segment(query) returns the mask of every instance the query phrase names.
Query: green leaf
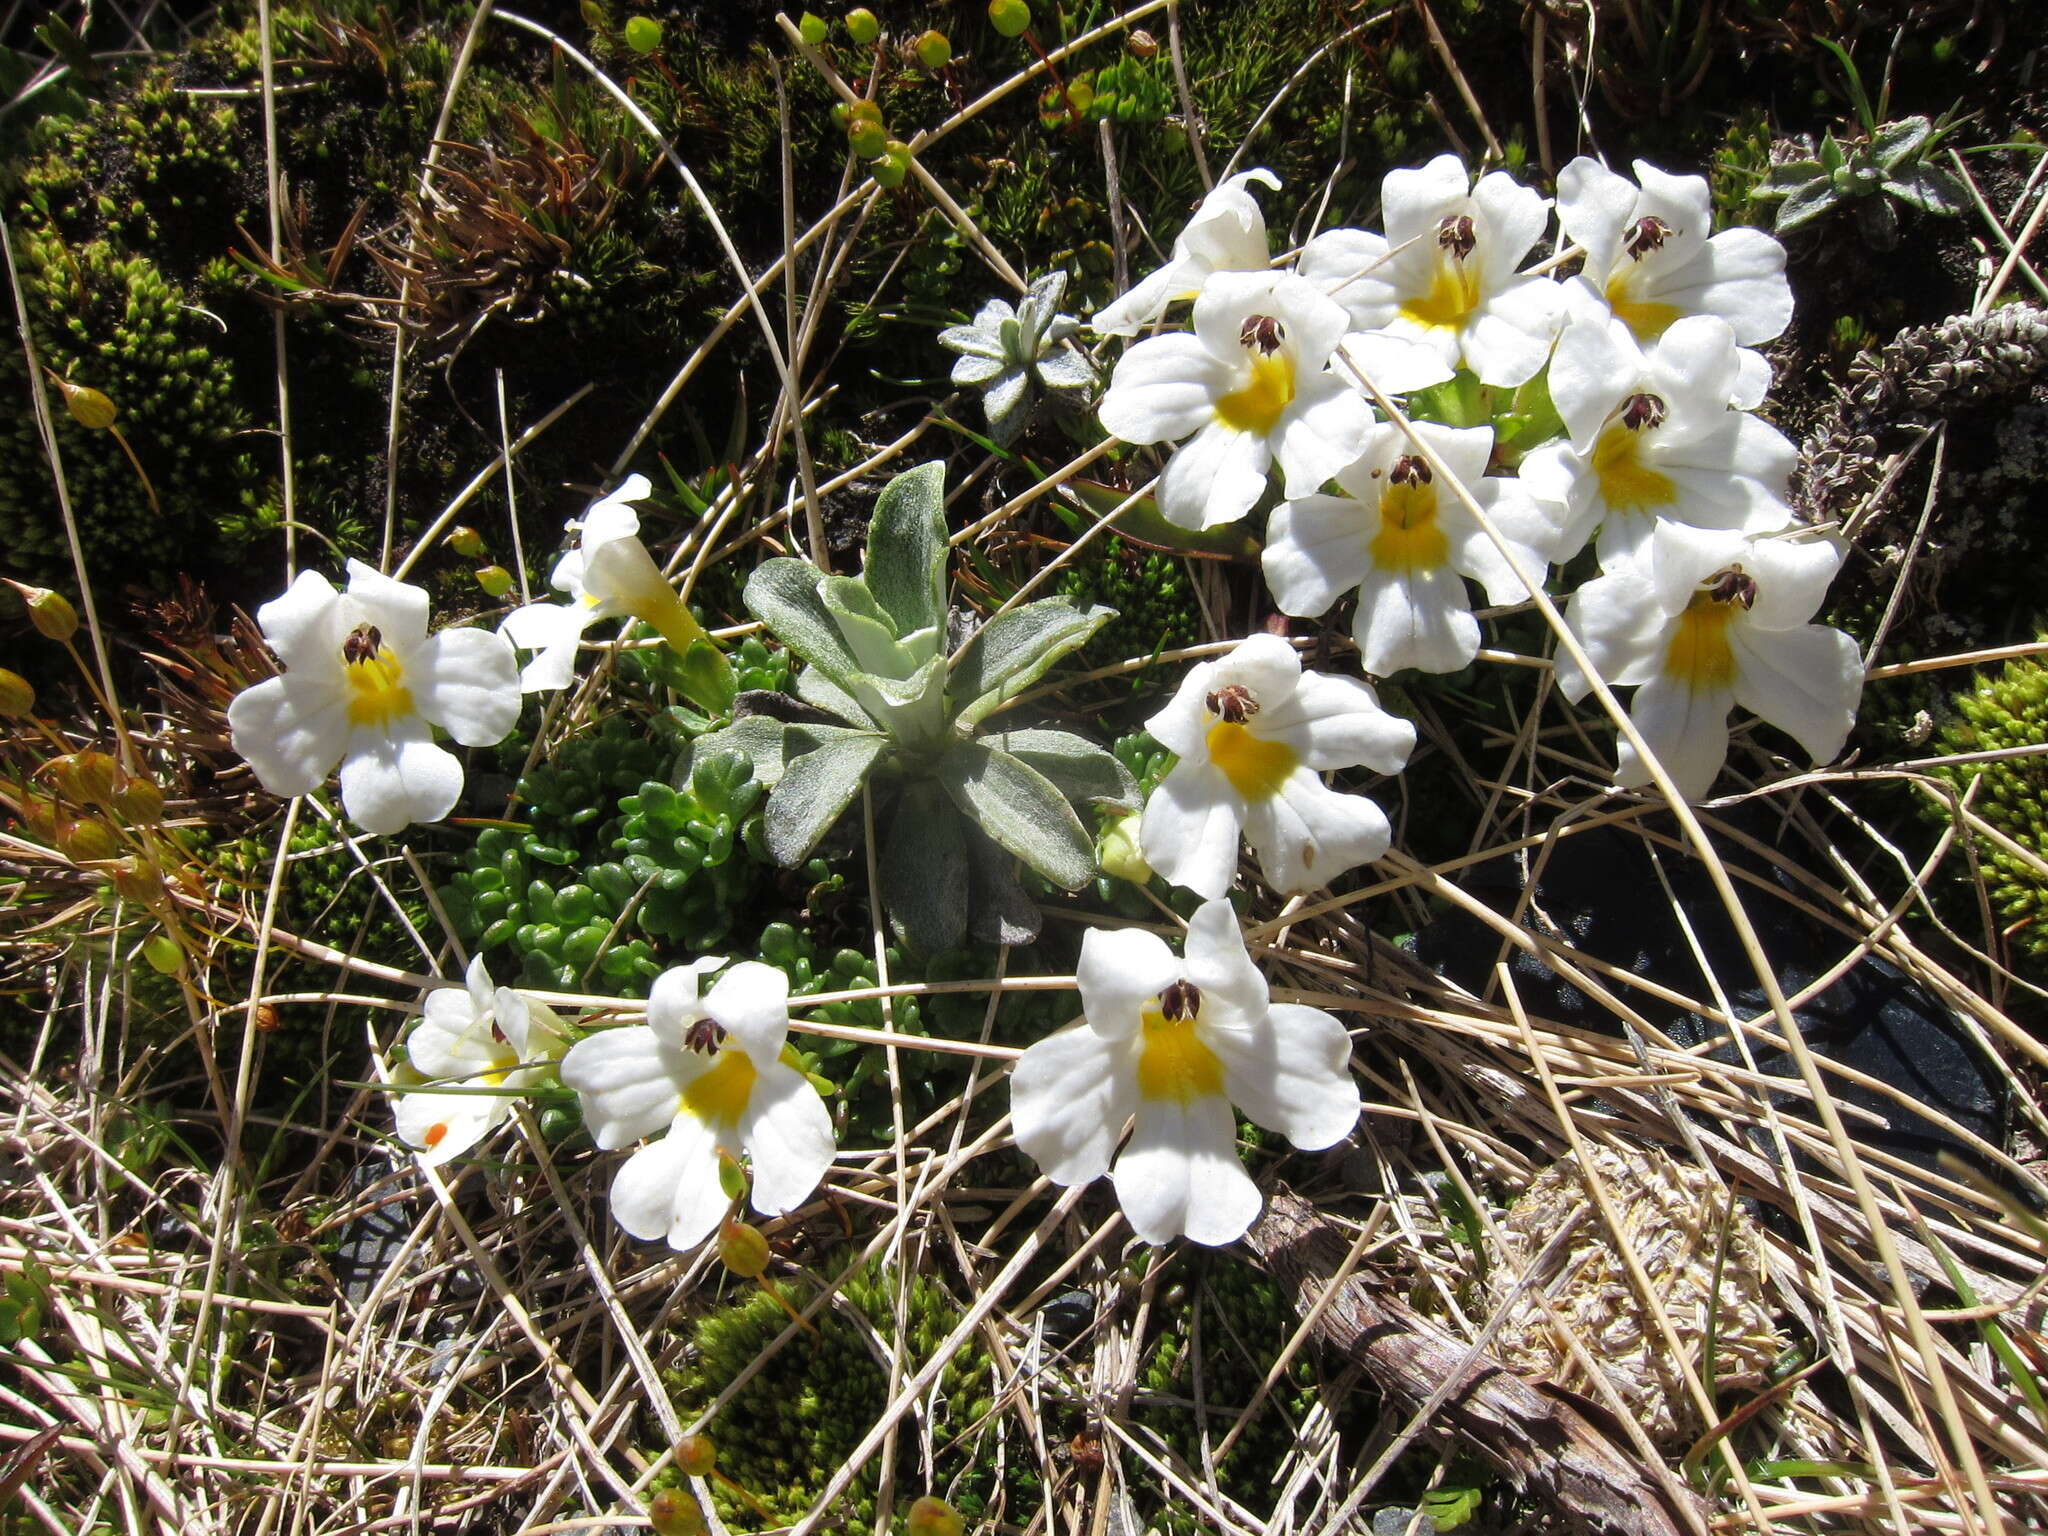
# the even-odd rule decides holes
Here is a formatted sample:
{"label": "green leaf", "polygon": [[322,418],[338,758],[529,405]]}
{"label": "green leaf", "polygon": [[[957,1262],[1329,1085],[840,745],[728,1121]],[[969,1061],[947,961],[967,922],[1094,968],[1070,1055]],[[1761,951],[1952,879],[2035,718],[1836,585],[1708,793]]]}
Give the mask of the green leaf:
{"label": "green leaf", "polygon": [[1115,616],[1115,610],[1098,605],[1077,606],[1072,599],[1055,596],[1001,614],[983,626],[968,643],[954,667],[947,691],[952,698],[970,701],[958,713],[959,723],[970,728],[1004,701],[1031,685],[1064,655],[1078,647]]}
{"label": "green leaf", "polygon": [[878,724],[866,709],[819,668],[807,667],[796,674],[792,687],[798,699],[816,708],[839,717],[858,727],[874,729]]}
{"label": "green leaf", "polygon": [[934,656],[907,679],[865,676],[855,680],[854,691],[861,704],[898,743],[917,751],[936,751],[948,736],[946,707],[947,677],[944,657]]}
{"label": "green leaf", "polygon": [[[771,857],[785,869],[801,863],[859,791],[870,770],[889,745],[888,738],[875,733],[835,731],[813,749],[789,761],[764,810],[764,838]],[[799,727],[789,732],[815,736],[829,727]]]}
{"label": "green leaf", "polygon": [[1753,1479],[1769,1481],[1803,1477],[1839,1477],[1866,1479],[1876,1477],[1875,1469],[1870,1464],[1846,1460],[1818,1460],[1802,1458],[1757,1460],[1745,1467],[1746,1474]]}
{"label": "green leaf", "polygon": [[1895,169],[1900,162],[1924,149],[1932,135],[1932,125],[1926,116],[1915,116],[1884,125],[1873,134],[1867,150],[1887,172]]}
{"label": "green leaf", "polygon": [[958,947],[964,935],[969,902],[968,861],[964,829],[958,812],[938,785],[927,780],[910,785],[895,805],[878,869],[885,912],[895,934],[928,954]]}
{"label": "green leaf", "polygon": [[1136,779],[1112,753],[1069,732],[1053,729],[1028,729],[989,734],[978,738],[983,744],[1011,755],[1048,778],[1072,803],[1109,804],[1128,810],[1138,808],[1140,797]]}
{"label": "green leaf", "polygon": [[693,639],[680,659],[679,675],[680,691],[707,714],[718,716],[729,712],[737,691],[737,677],[726,655],[706,639]]}
{"label": "green leaf", "polygon": [[1783,234],[1802,226],[1828,211],[1839,199],[1831,182],[1823,180],[1806,183],[1793,189],[1779,209],[1774,228],[1776,233]]}
{"label": "green leaf", "polygon": [[1924,163],[1886,178],[1882,189],[1898,200],[1930,214],[1955,216],[1963,213],[1967,206],[1967,192],[1961,180],[1946,168],[1929,163]]}
{"label": "green leaf", "polygon": [[933,461],[894,477],[881,492],[871,521],[863,578],[875,601],[890,615],[899,636],[943,624],[945,616],[945,580],[948,551],[944,509],[944,461]]}
{"label": "green leaf", "polygon": [[1087,883],[1095,874],[1092,841],[1063,795],[1049,779],[1013,756],[973,741],[962,742],[941,760],[936,775],[950,797],[989,837],[1055,884],[1072,891]]}
{"label": "green leaf", "polygon": [[1438,1487],[1427,1492],[1422,1497],[1420,1508],[1434,1523],[1438,1531],[1450,1531],[1466,1523],[1478,1513],[1483,1499],[1483,1488],[1468,1486]]}
{"label": "green leaf", "polygon": [[1831,176],[1844,167],[1847,161],[1844,149],[1838,141],[1830,133],[1823,136],[1817,155],[1822,172]]}
{"label": "green leaf", "polygon": [[848,577],[826,576],[818,587],[819,598],[864,672],[885,677],[908,676],[924,658],[915,656],[902,642],[889,615],[881,609],[863,582]]}
{"label": "green leaf", "polygon": [[[1169,523],[1160,512],[1154,495],[1142,496],[1118,515],[1112,526],[1117,534],[1129,541],[1173,552],[1193,552],[1238,557],[1254,556],[1260,547],[1241,521],[1208,530],[1191,530]],[[1058,488],[1098,520],[1109,515],[1130,498],[1131,492],[1084,480],[1070,480]]]}
{"label": "green leaf", "polygon": [[844,687],[863,671],[819,595],[820,572],[807,562],[793,557],[778,557],[764,563],[749,576],[743,592],[743,603],[791,652],[822,670]]}
{"label": "green leaf", "polygon": [[981,943],[1016,945],[1034,942],[1042,928],[1043,913],[1014,876],[1015,859],[976,827],[966,829],[970,886],[968,936]]}
{"label": "green leaf", "polygon": [[690,784],[696,764],[723,753],[734,753],[750,764],[753,781],[771,788],[779,782],[785,770],[785,722],[768,716],[747,716],[722,729],[697,738],[691,751],[678,764],[676,772],[678,784]]}

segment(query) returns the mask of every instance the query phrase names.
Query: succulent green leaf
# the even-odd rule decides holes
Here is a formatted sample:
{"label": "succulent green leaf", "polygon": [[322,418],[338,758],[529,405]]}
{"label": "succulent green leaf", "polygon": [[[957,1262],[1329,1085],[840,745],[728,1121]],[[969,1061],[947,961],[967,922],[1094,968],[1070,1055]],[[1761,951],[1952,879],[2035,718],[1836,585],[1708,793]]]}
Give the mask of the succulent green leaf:
{"label": "succulent green leaf", "polygon": [[713,716],[723,715],[730,710],[737,691],[737,676],[727,656],[707,640],[700,638],[692,640],[680,660],[679,677],[682,693],[701,709]]}
{"label": "succulent green leaf", "polygon": [[1045,776],[1009,754],[973,741],[963,741],[941,760],[936,776],[950,797],[990,838],[1055,884],[1069,890],[1078,889],[1095,875],[1092,840],[1058,788]]}
{"label": "succulent green leaf", "polygon": [[[763,831],[769,855],[785,869],[801,863],[855,796],[879,757],[889,746],[888,738],[877,733],[833,731],[812,749],[790,760],[765,806]],[[829,728],[802,727],[804,734],[816,737]]]}
{"label": "succulent green leaf", "polygon": [[677,766],[678,783],[691,783],[698,764],[726,753],[736,754],[750,766],[752,781],[770,788],[778,783],[785,769],[785,722],[766,716],[747,716],[724,728],[697,738],[692,751]]}
{"label": "succulent green leaf", "polygon": [[1070,732],[1038,727],[990,734],[977,738],[986,745],[1013,756],[1049,779],[1077,807],[1082,804],[1109,804],[1125,809],[1136,809],[1141,801],[1135,776],[1112,753]]}
{"label": "succulent green leaf", "polygon": [[1928,213],[1946,215],[1960,215],[1967,208],[1967,193],[1960,179],[1944,167],[1928,163],[1922,163],[1888,177],[1883,190],[1900,201]]}
{"label": "succulent green leaf", "polygon": [[846,687],[863,670],[818,593],[821,574],[806,561],[787,556],[766,561],[750,575],[742,594],[745,607],[794,653]]}
{"label": "succulent green leaf", "polygon": [[881,492],[871,521],[863,580],[879,607],[889,615],[899,636],[944,625],[946,602],[945,585],[948,550],[944,510],[944,463],[936,460],[895,476]]}
{"label": "succulent green leaf", "polygon": [[969,894],[966,831],[956,810],[940,786],[925,780],[909,786],[895,805],[878,869],[885,912],[894,930],[911,944],[931,954],[958,946],[964,936]]}
{"label": "succulent green leaf", "polygon": [[969,701],[958,713],[959,723],[969,728],[1042,676],[1060,658],[1081,645],[1116,615],[1113,609],[1099,605],[1080,606],[1067,597],[1040,600],[997,616],[974,634],[956,663],[948,692],[953,698]]}

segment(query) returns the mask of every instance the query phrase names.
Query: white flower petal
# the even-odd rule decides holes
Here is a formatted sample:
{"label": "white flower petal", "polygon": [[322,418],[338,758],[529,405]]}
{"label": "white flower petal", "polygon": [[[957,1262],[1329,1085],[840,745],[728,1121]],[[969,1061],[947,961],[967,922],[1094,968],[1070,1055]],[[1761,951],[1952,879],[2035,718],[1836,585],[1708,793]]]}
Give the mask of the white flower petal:
{"label": "white flower petal", "polygon": [[1728,642],[1737,664],[1734,694],[1736,702],[1797,740],[1815,763],[1826,764],[1839,753],[1853,724],[1863,684],[1863,663],[1855,640],[1840,630],[1816,625],[1787,630],[1760,631],[1738,618],[1729,625]]}
{"label": "white flower petal", "polygon": [[1108,1171],[1117,1141],[1139,1098],[1128,1045],[1107,1039],[1084,1019],[1028,1046],[1011,1071],[1011,1122],[1018,1147],[1034,1160],[1054,1183],[1068,1185],[1090,1181]]}
{"label": "white flower petal", "polygon": [[1246,688],[1262,708],[1278,706],[1297,685],[1302,673],[1299,655],[1282,637],[1262,632],[1245,638],[1229,652],[1206,665],[1206,689],[1211,691],[1235,684]]}
{"label": "white flower petal", "polygon": [[341,647],[351,624],[339,593],[325,576],[311,570],[301,570],[285,593],[258,608],[258,623],[266,639],[292,675],[312,674],[340,679]]}
{"label": "white flower petal", "polygon": [[1748,626],[1763,630],[1788,630],[1805,624],[1817,612],[1842,561],[1841,549],[1827,540],[1758,539],[1751,542],[1739,556],[1745,568],[1758,582],[1755,602],[1747,617]]}
{"label": "white flower petal", "polygon": [[[1110,929],[1097,927],[1084,932],[1075,974],[1085,1016],[1097,1033],[1108,1039],[1126,1038],[1138,1029],[1141,1009],[1181,976],[1180,965],[1161,937],[1141,929]],[[1232,854],[1236,851],[1233,831]]]}
{"label": "white flower petal", "polygon": [[1342,593],[1356,588],[1372,568],[1368,543],[1377,526],[1369,508],[1357,498],[1313,495],[1280,503],[1271,514],[1261,562],[1265,581],[1278,609],[1293,616],[1311,617],[1323,614]]}
{"label": "white flower petal", "polygon": [[1095,314],[1090,322],[1093,329],[1104,335],[1133,335],[1161,314],[1176,300],[1194,297],[1208,271],[1204,264],[1191,258],[1172,260],[1147,276],[1118,299]]}
{"label": "white flower petal", "polygon": [[1747,346],[1775,338],[1783,332],[1793,313],[1793,296],[1785,272],[1785,250],[1779,242],[1759,229],[1735,228],[1711,237],[1703,253],[1676,276],[1682,280],[1660,286],[1653,297],[1689,313],[1714,313],[1730,323],[1740,344]]}
{"label": "white flower petal", "polygon": [[1253,1122],[1286,1136],[1297,1148],[1311,1152],[1334,1145],[1351,1131],[1363,1107],[1359,1091],[1349,1069],[1350,1041],[1341,1023],[1329,1013],[1300,1005],[1275,1004],[1252,1019],[1204,1032],[1204,1038],[1223,1065],[1225,1091],[1230,1100]]}
{"label": "white flower petal", "polygon": [[[1266,982],[1249,955],[1235,909],[1226,898],[1205,901],[1189,919],[1185,947],[1185,976],[1202,994],[1200,1018],[1204,1027],[1213,1015],[1234,1020],[1264,1015],[1271,996]],[[1205,1032],[1198,1028],[1198,1037],[1206,1038]]]}
{"label": "white flower petal", "polygon": [[[1567,607],[1566,618],[1598,674],[1612,686],[1646,682],[1660,672],[1673,613],[1661,602],[1646,572],[1631,566],[1610,571],[1581,586]],[[1574,703],[1590,692],[1590,681],[1562,647],[1555,658],[1557,684],[1565,697]]]}
{"label": "white flower petal", "polygon": [[1620,253],[1622,236],[1636,205],[1639,189],[1624,176],[1583,155],[1572,160],[1558,172],[1556,206],[1559,222],[1569,241],[1587,248],[1587,267],[1604,274]]}
{"label": "white flower petal", "polygon": [[1489,288],[1507,281],[1549,226],[1550,202],[1502,170],[1483,174],[1471,191],[1471,202],[1476,217],[1483,217],[1486,235],[1477,254],[1483,265]]}
{"label": "white flower petal", "polygon": [[411,655],[425,641],[429,601],[426,589],[392,579],[360,561],[351,559],[348,563],[349,584],[346,595],[349,602],[362,611],[363,621],[379,629],[383,644],[391,647],[401,658]]}
{"label": "white flower petal", "polygon": [[652,1028],[635,1026],[607,1030],[575,1042],[562,1059],[560,1070],[561,1081],[577,1093],[587,1129],[598,1147],[610,1151],[654,1134],[676,1117],[680,1092],[687,1079],[680,1051],[663,1045]]}
{"label": "white flower petal", "polygon": [[1292,497],[1311,495],[1359,456],[1372,421],[1372,409],[1352,385],[1332,373],[1299,376],[1294,400],[1281,414],[1275,426],[1275,453],[1284,471],[1284,493]]}
{"label": "white flower petal", "polygon": [[1774,370],[1771,361],[1763,353],[1750,349],[1738,349],[1738,377],[1730,403],[1738,410],[1752,411],[1760,407],[1766,397],[1774,379]]}
{"label": "white flower petal", "polygon": [[588,507],[580,521],[580,545],[586,552],[601,544],[638,535],[640,524],[638,513],[631,504],[651,497],[653,487],[645,475],[633,474],[609,495]]}
{"label": "white flower petal", "polygon": [[1318,772],[1362,766],[1390,775],[1404,768],[1417,738],[1414,724],[1382,709],[1371,686],[1359,678],[1304,671],[1290,696],[1263,711],[1259,717],[1260,735],[1289,745],[1307,768]]}
{"label": "white flower petal", "polygon": [[1219,1245],[1240,1238],[1258,1214],[1262,1199],[1237,1157],[1234,1116],[1221,1096],[1199,1096],[1184,1104],[1172,1099],[1140,1100],[1133,1135],[1112,1173],[1119,1202],[1134,1232],[1149,1243],[1165,1243],[1178,1234],[1207,1245]]}
{"label": "white flower petal", "polygon": [[1464,326],[1462,346],[1465,361],[1482,383],[1502,387],[1520,386],[1545,366],[1565,313],[1562,286],[1545,277],[1510,278],[1476,309]]}
{"label": "white flower petal", "polygon": [[730,1204],[719,1183],[715,1132],[691,1116],[678,1114],[666,1136],[637,1150],[620,1169],[610,1190],[613,1217],[631,1236],[648,1241],[666,1236],[670,1246],[678,1250],[690,1249],[712,1233]]}
{"label": "white flower petal", "polygon": [[445,628],[426,641],[414,655],[406,673],[416,711],[422,718],[444,727],[457,742],[469,746],[495,745],[517,724],[521,703],[519,668],[511,643],[500,634],[476,628]]}
{"label": "white flower petal", "polygon": [[1352,331],[1340,342],[1340,351],[1358,371],[1385,395],[1404,394],[1450,380],[1455,373],[1435,348],[1411,338],[1380,330]]}
{"label": "white flower petal", "polygon": [[1127,442],[1145,444],[1174,441],[1199,431],[1214,421],[1214,399],[1231,388],[1230,370],[1196,337],[1183,332],[1146,339],[1127,350],[1117,363],[1097,414],[1105,431]]}
{"label": "white flower petal", "polygon": [[440,1166],[474,1146],[510,1115],[512,1098],[488,1094],[459,1094],[412,1090],[396,1095],[394,1105],[395,1128],[401,1140],[416,1150],[421,1164]]}
{"label": "white flower petal", "polygon": [[1182,758],[1203,757],[1206,752],[1206,733],[1214,721],[1205,708],[1205,696],[1221,684],[1212,681],[1214,664],[1201,664],[1189,669],[1166,705],[1144,722],[1144,729],[1170,751]]}
{"label": "white flower petal", "polygon": [[788,1033],[789,980],[781,969],[756,961],[742,961],[722,976],[703,1000],[703,1013],[720,1024],[763,1072],[775,1062]]}
{"label": "white flower petal", "polygon": [[1342,873],[1385,855],[1392,842],[1391,826],[1381,808],[1367,796],[1340,793],[1327,787],[1312,772],[1298,771],[1283,782],[1279,793],[1247,805],[1244,833],[1259,857],[1262,875],[1277,892],[1292,895],[1324,887]]}
{"label": "white flower petal", "polygon": [[1272,455],[1268,439],[1212,420],[1173,454],[1160,478],[1156,494],[1162,516],[1178,527],[1201,530],[1233,522],[1250,512],[1265,492]]}
{"label": "white flower petal", "polygon": [[308,794],[322,785],[346,750],[350,732],[347,694],[340,680],[325,685],[318,677],[293,673],[261,681],[235,696],[227,711],[233,747],[250,764],[263,786],[273,794],[286,797]]}
{"label": "white flower petal", "polygon": [[1433,240],[1440,220],[1466,201],[1472,188],[1469,173],[1458,156],[1446,152],[1417,169],[1398,169],[1388,173],[1382,183],[1382,216],[1388,242],[1393,247]]}
{"label": "white flower petal", "polygon": [[1211,899],[1225,894],[1234,878],[1241,825],[1239,801],[1219,770],[1205,762],[1177,764],[1147,800],[1140,825],[1141,852],[1147,863],[1171,884],[1182,886]]}
{"label": "white flower petal", "polygon": [[1456,672],[1471,663],[1478,651],[1480,638],[1477,620],[1471,614],[1463,579],[1447,565],[1431,568],[1414,567],[1395,572],[1372,572],[1361,584],[1353,631],[1365,672],[1382,677],[1406,667],[1434,673]]}
{"label": "white flower petal", "polygon": [[[1732,690],[1715,687],[1697,689],[1685,683],[1660,675],[1639,688],[1628,710],[1631,719],[1687,800],[1706,797],[1726,758],[1729,738],[1728,715],[1735,701]],[[1618,743],[1617,785],[1627,788],[1651,783],[1650,773],[1624,736]]]}
{"label": "white flower petal", "polygon": [[666,968],[656,979],[650,991],[646,1009],[648,1025],[663,1042],[681,1050],[687,1027],[707,1016],[699,991],[700,978],[726,964],[725,957],[704,956],[683,965]]}
{"label": "white flower petal", "polygon": [[502,621],[499,632],[519,648],[537,652],[520,673],[519,682],[522,692],[546,691],[564,688],[574,682],[577,653],[583,633],[596,616],[594,608],[579,601],[570,604],[536,603],[517,608]]}
{"label": "white flower petal", "polygon": [[1248,188],[1254,183],[1278,189],[1281,180],[1266,168],[1256,168],[1233,175],[1209,191],[1175,243],[1175,254],[1190,256],[1210,270],[1255,270],[1265,266],[1269,258],[1267,231],[1261,208]]}
{"label": "white flower petal", "polygon": [[453,809],[461,794],[464,778],[461,762],[430,739],[427,725],[415,716],[392,721],[389,735],[379,735],[364,727],[353,731],[340,774],[341,799],[349,817],[373,834],[392,834],[411,824],[439,822]]}
{"label": "white flower petal", "polygon": [[[1371,333],[1386,317],[1375,286],[1373,302],[1366,302],[1367,279],[1383,279],[1389,252],[1388,240],[1379,235],[1348,228],[1337,228],[1318,234],[1302,249],[1295,272],[1345,308],[1359,334]],[[1368,350],[1365,357],[1377,360],[1378,354]],[[1384,391],[1392,387],[1376,377]]]}
{"label": "white flower petal", "polygon": [[765,1215],[780,1215],[803,1204],[816,1189],[837,1153],[830,1114],[816,1088],[798,1070],[778,1061],[761,1066],[738,1131],[752,1165],[751,1204]]}

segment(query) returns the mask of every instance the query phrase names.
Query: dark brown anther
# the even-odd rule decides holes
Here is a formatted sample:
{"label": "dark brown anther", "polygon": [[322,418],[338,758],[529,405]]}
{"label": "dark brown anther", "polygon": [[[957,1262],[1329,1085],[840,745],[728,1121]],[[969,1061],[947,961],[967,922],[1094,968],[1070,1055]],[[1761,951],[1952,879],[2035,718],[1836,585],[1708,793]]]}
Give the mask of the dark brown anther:
{"label": "dark brown anther", "polygon": [[1433,480],[1433,473],[1425,460],[1416,455],[1403,455],[1396,460],[1387,473],[1391,485],[1429,485]]}
{"label": "dark brown anther", "polygon": [[1241,725],[1260,711],[1260,706],[1248,689],[1241,685],[1233,684],[1208,694],[1205,701],[1208,711],[1228,723]]}
{"label": "dark brown anther", "polygon": [[1181,1022],[1194,1018],[1199,1011],[1201,994],[1193,984],[1185,980],[1177,980],[1166,988],[1159,996],[1159,1011],[1163,1019],[1172,1022]]}
{"label": "dark brown anther", "polygon": [[1280,321],[1269,315],[1255,314],[1245,318],[1240,331],[1240,342],[1245,348],[1258,350],[1262,355],[1269,355],[1278,350],[1282,343],[1283,333]]}
{"label": "dark brown anther", "polygon": [[1661,426],[1668,413],[1665,401],[1660,397],[1646,393],[1639,393],[1630,397],[1624,404],[1621,415],[1622,425],[1633,432]]}
{"label": "dark brown anther", "polygon": [[1660,249],[1675,230],[1661,219],[1653,216],[1646,216],[1635,221],[1629,228],[1624,240],[1624,249],[1631,259],[1641,261],[1648,253]]}
{"label": "dark brown anther", "polygon": [[382,641],[381,632],[375,625],[360,625],[346,637],[343,647],[344,661],[351,664],[372,660],[379,654]]}
{"label": "dark brown anther", "polygon": [[1437,236],[1439,246],[1459,261],[1467,260],[1476,246],[1476,235],[1474,221],[1468,214],[1445,217],[1440,223]]}
{"label": "dark brown anther", "polygon": [[509,1044],[508,1038],[503,1031],[501,1027],[494,1018],[491,1024],[491,1036],[494,1042],[501,1045]]}
{"label": "dark brown anther", "polygon": [[1753,606],[1757,593],[1757,583],[1737,564],[1716,573],[1709,581],[1707,588],[1710,598],[1717,603],[1737,603],[1746,611]]}
{"label": "dark brown anther", "polygon": [[701,1053],[708,1053],[716,1050],[725,1037],[725,1029],[709,1018],[699,1020],[690,1025],[685,1035],[685,1044],[688,1049]]}

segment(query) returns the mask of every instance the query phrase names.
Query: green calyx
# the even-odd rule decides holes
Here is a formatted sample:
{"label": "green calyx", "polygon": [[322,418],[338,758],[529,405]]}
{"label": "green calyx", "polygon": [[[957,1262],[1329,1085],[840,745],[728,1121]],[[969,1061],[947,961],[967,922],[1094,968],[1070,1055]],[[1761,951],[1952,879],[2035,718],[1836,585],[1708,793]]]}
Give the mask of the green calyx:
{"label": "green calyx", "polygon": [[808,666],[796,678],[795,693],[815,714],[803,723],[752,715],[701,741],[699,751],[738,750],[769,789],[762,838],[775,863],[799,865],[867,785],[893,791],[876,823],[882,895],[896,933],[927,952],[955,947],[972,927],[977,936],[1018,943],[1036,935],[1039,913],[1009,871],[1012,855],[1061,889],[1078,889],[1095,875],[1093,841],[1080,812],[1099,803],[1135,804],[1129,776],[1110,754],[1072,733],[1055,729],[983,731],[986,720],[1114,617],[1111,609],[1053,596],[1000,613],[956,649],[948,633],[943,466],[935,461],[894,478],[878,499],[860,577],[828,575],[799,558],[772,559],[753,572],[743,595],[746,608]]}

